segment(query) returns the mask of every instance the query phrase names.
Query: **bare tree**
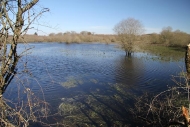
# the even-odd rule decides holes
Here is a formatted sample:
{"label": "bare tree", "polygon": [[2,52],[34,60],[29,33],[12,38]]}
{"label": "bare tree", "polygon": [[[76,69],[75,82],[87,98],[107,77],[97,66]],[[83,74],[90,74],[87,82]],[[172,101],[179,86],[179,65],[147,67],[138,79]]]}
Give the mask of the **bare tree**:
{"label": "bare tree", "polygon": [[143,33],[143,26],[141,22],[140,21],[133,18],[128,18],[126,19],[121,21],[117,24],[115,25],[114,30],[115,32],[118,36],[119,41],[121,41],[122,45],[122,47],[125,51],[126,52],[126,56],[130,56],[133,50],[133,47],[134,43],[137,39],[137,37]]}
{"label": "bare tree", "polygon": [[[16,74],[17,72],[17,68],[16,68],[20,58],[21,58],[25,51],[24,51],[20,54],[17,53],[17,45],[19,41],[21,41],[25,42],[24,39],[23,35],[30,29],[30,26],[40,15],[48,10],[47,8],[43,8],[39,13],[34,13],[34,9],[33,8],[39,0],[28,0],[30,1],[24,0],[1,0],[0,3],[0,126],[13,126],[9,120],[7,120],[7,111],[12,108],[10,107],[6,103],[4,98],[3,100],[3,94],[6,90],[6,89]],[[26,117],[22,116],[22,112],[21,107],[18,111],[14,110],[12,110],[17,118],[17,120],[23,121],[22,122],[22,126],[27,126],[28,123],[31,118],[34,118],[32,112],[27,118],[27,120],[25,119]],[[26,88],[26,92],[28,93],[28,99],[31,99],[32,94],[29,88]],[[29,106],[32,107],[32,106],[29,101]],[[31,111],[31,107],[29,110]]]}
{"label": "bare tree", "polygon": [[162,43],[164,43],[169,46],[171,44],[172,44],[173,35],[172,31],[172,27],[169,26],[164,28],[163,29],[160,34],[160,38],[162,39],[160,39]]}
{"label": "bare tree", "polygon": [[177,30],[173,31],[172,28],[173,27],[167,26],[169,27],[164,27],[161,32],[160,35],[160,39],[159,39],[161,43],[167,46],[175,46],[182,47],[186,47],[187,43],[188,45],[190,41],[190,35],[186,33],[179,30]]}

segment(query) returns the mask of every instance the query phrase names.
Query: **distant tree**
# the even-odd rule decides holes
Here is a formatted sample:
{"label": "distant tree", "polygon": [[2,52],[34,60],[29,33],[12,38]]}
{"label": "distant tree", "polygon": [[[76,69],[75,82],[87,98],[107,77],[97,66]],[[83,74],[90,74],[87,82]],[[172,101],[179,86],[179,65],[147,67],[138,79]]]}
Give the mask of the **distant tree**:
{"label": "distant tree", "polygon": [[62,36],[63,34],[64,33],[60,32],[55,35],[57,36]]}
{"label": "distant tree", "polygon": [[38,36],[37,32],[35,32],[34,35]]}
{"label": "distant tree", "polygon": [[141,22],[140,21],[133,18],[128,18],[126,19],[121,21],[117,24],[115,25],[114,30],[115,32],[118,36],[119,41],[121,41],[122,45],[122,47],[125,51],[126,52],[126,56],[130,56],[133,50],[133,46],[135,41],[137,41],[139,34],[140,36],[143,32],[143,26]]}
{"label": "distant tree", "polygon": [[80,34],[83,35],[90,35],[91,33],[92,32],[85,31],[81,31]]}
{"label": "distant tree", "polygon": [[178,30],[177,30],[173,32],[173,36],[172,43],[170,46],[175,46],[186,47],[188,43],[189,45],[190,41],[190,35],[182,31]]}
{"label": "distant tree", "polygon": [[69,35],[72,34],[68,31],[67,31],[63,34],[65,35]]}
{"label": "distant tree", "polygon": [[169,27],[164,27],[161,32],[160,35],[160,42],[165,45],[168,46],[173,46],[186,47],[186,45],[190,43],[190,35],[182,31],[178,30],[173,31],[172,27],[168,26]]}
{"label": "distant tree", "polygon": [[[149,34],[149,39],[150,43],[155,44],[161,43],[160,42],[160,35],[156,33],[151,33],[153,34]],[[146,41],[147,41],[147,40],[146,39]]]}
{"label": "distant tree", "polygon": [[87,35],[91,35],[91,32],[87,32]]}
{"label": "distant tree", "polygon": [[173,27],[167,26],[169,27],[164,27],[161,32],[160,35],[161,44],[162,43],[164,43],[169,46],[170,45],[171,45],[173,37],[172,28]]}
{"label": "distant tree", "polygon": [[55,36],[55,33],[50,33],[49,36]]}

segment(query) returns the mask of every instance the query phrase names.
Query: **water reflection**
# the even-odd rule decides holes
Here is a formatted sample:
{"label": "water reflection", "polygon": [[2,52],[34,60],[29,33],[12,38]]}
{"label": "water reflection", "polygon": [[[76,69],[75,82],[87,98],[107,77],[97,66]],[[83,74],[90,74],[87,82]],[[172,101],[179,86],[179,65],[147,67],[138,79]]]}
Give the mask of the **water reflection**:
{"label": "water reflection", "polygon": [[141,77],[143,75],[144,69],[143,71],[144,65],[143,61],[136,57],[128,57],[130,58],[125,57],[121,57],[117,60],[116,64],[114,76],[116,83],[121,83],[127,85],[127,86],[136,87],[138,86],[137,81],[138,83],[139,77]]}

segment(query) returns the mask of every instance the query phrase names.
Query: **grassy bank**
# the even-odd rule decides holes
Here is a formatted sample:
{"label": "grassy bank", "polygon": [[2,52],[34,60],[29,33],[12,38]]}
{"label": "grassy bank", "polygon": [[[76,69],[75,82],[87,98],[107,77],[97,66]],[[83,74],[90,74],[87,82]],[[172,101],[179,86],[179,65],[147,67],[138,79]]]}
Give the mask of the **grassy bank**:
{"label": "grassy bank", "polygon": [[157,57],[158,55],[160,59],[169,60],[179,60],[185,57],[186,48],[184,47],[179,47],[181,46],[176,47],[172,47],[166,46],[162,44],[142,44],[138,46],[138,51],[143,52],[145,52],[156,55]]}

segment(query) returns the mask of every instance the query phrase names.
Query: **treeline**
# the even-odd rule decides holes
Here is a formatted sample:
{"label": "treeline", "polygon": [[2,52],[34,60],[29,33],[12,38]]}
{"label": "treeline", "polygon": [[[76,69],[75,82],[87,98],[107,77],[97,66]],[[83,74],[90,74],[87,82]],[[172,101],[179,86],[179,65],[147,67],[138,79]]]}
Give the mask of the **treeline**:
{"label": "treeline", "polygon": [[59,42],[74,43],[91,42],[102,42],[109,43],[118,41],[116,39],[116,35],[109,35],[99,34],[95,34],[91,32],[85,31],[79,32],[81,33],[77,33],[74,31],[67,31],[69,32],[61,33],[51,33],[47,36],[40,36],[36,33],[33,34],[35,35],[25,35],[24,38],[26,42]]}
{"label": "treeline", "polygon": [[153,44],[162,44],[166,46],[175,47],[184,47],[188,44],[190,43],[190,34],[188,34],[179,30],[177,30],[173,31],[171,27],[167,27],[163,28],[161,32],[159,33],[161,34],[152,33],[154,34],[148,34],[143,36],[145,42],[147,42]]}
{"label": "treeline", "polygon": [[[112,43],[118,43],[119,41],[118,37],[117,35],[95,34],[93,32],[85,31],[78,33],[74,31],[68,31],[64,33],[51,33],[47,36],[42,36],[35,33],[32,35],[24,35],[24,40],[27,42],[58,42],[73,43],[92,42]],[[139,36],[137,41],[142,44],[159,44],[167,46],[171,46],[184,47],[188,44],[190,43],[190,34],[188,34],[179,30],[177,30],[173,31],[171,27],[165,27],[167,28],[163,28],[163,29],[159,34],[155,33],[150,34],[146,34]],[[22,38],[21,37],[20,42],[23,42]]]}

